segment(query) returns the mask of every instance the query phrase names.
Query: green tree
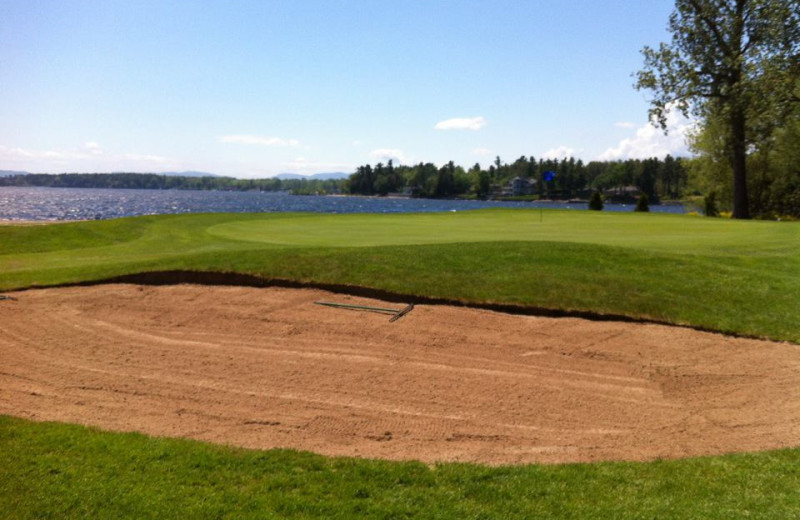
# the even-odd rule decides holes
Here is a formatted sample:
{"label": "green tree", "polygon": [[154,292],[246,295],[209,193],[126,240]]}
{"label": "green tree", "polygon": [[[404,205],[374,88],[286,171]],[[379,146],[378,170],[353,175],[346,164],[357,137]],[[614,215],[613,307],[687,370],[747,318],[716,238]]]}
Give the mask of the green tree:
{"label": "green tree", "polygon": [[645,68],[637,73],[636,88],[654,91],[650,113],[666,130],[666,115],[671,106],[687,114],[691,111],[703,121],[716,120],[722,122],[725,150],[733,178],[733,218],[750,218],[747,184],[747,147],[760,138],[778,121],[788,105],[797,101],[794,82],[800,72],[800,0],[676,0],[675,8],[669,19],[669,29],[672,34],[671,44],[662,43],[657,50],[646,46],[643,51]]}
{"label": "green tree", "polygon": [[349,177],[349,190],[351,194],[370,195],[374,195],[374,186],[375,176],[372,167],[369,165],[364,165],[357,168],[356,172]]}
{"label": "green tree", "polygon": [[410,177],[407,184],[411,187],[412,196],[417,197],[426,198],[434,196],[435,190],[438,180],[437,169],[435,165],[431,163],[420,163],[410,170]]}
{"label": "green tree", "polygon": [[650,212],[649,205],[649,201],[648,197],[646,193],[642,193],[638,199],[634,212]]}
{"label": "green tree", "polygon": [[472,190],[475,194],[477,198],[483,199],[487,197],[491,190],[491,178],[488,171],[482,169],[479,163],[475,163],[467,174],[472,186]]}
{"label": "green tree", "polygon": [[477,177],[475,187],[475,193],[478,198],[487,198],[491,191],[491,177],[489,172],[485,170],[479,170],[477,173]]}
{"label": "green tree", "polygon": [[704,214],[708,217],[719,217],[719,211],[716,204],[716,192],[710,191],[704,198]]}
{"label": "green tree", "polygon": [[748,167],[751,172],[751,205],[757,215],[763,218],[779,218],[785,216],[800,217],[800,106],[797,106],[795,111],[782,127],[776,129],[767,143],[751,153],[748,157]]}
{"label": "green tree", "polygon": [[447,197],[452,196],[455,192],[455,166],[453,161],[450,161],[441,167],[438,172],[438,176],[434,194],[437,197]]}
{"label": "green tree", "polygon": [[682,190],[686,183],[686,172],[681,160],[673,158],[671,155],[667,155],[659,168],[659,177],[661,184],[660,193],[664,196],[670,199],[676,199],[680,197]]}
{"label": "green tree", "polygon": [[599,191],[594,191],[589,201],[588,205],[588,209],[591,210],[599,211],[603,210],[604,204],[602,196]]}

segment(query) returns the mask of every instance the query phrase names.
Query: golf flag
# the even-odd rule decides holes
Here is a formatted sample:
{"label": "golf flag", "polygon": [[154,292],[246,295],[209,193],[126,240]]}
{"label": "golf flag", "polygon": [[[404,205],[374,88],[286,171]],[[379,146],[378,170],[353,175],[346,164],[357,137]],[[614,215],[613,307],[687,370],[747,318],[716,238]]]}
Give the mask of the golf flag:
{"label": "golf flag", "polygon": [[554,180],[556,176],[556,172],[554,171],[548,171],[544,172],[543,177],[545,181],[549,182]]}

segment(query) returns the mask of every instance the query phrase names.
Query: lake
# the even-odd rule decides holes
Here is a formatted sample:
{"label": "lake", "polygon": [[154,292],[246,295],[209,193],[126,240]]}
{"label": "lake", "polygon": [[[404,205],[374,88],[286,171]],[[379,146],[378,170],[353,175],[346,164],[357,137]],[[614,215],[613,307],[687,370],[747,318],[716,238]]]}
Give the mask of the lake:
{"label": "lake", "polygon": [[[536,208],[586,210],[588,204],[561,202],[517,202],[446,200],[344,196],[296,196],[280,192],[231,192],[223,191],[95,189],[9,187],[0,187],[0,220],[33,220],[40,221],[106,219],[140,215],[215,212],[311,212],[334,213],[385,213],[463,211],[487,208]],[[651,212],[682,214],[687,210],[681,205],[651,205]],[[605,211],[633,211],[634,205],[606,204]]]}

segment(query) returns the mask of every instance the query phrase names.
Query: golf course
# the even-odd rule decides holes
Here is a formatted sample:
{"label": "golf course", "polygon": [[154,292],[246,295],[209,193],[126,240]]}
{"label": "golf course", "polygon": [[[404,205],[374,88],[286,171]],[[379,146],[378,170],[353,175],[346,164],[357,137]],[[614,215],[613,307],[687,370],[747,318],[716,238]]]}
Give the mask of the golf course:
{"label": "golf course", "polygon": [[[572,211],[485,210],[426,214],[207,214],[150,216],[86,222],[0,225],[0,346],[8,349],[0,407],[0,518],[152,517],[157,518],[523,518],[542,517],[601,518],[787,518],[800,515],[800,432],[796,383],[800,354],[800,226],[793,222],[731,220],[682,215]],[[315,298],[379,306],[417,303],[418,307],[391,325],[383,315],[313,306]],[[512,401],[545,389],[552,396],[539,417],[521,417]],[[193,411],[202,418],[170,423],[173,410]],[[247,400],[259,395],[283,404],[266,409]],[[223,419],[236,416],[251,429],[232,431]],[[644,423],[623,442],[626,419]],[[512,452],[518,440],[548,449]],[[334,407],[349,410],[330,427]],[[269,420],[247,421],[255,413],[271,414]],[[259,372],[258,363],[275,365],[275,372]],[[352,431],[366,434],[356,445]],[[101,406],[85,401],[94,394]]]}

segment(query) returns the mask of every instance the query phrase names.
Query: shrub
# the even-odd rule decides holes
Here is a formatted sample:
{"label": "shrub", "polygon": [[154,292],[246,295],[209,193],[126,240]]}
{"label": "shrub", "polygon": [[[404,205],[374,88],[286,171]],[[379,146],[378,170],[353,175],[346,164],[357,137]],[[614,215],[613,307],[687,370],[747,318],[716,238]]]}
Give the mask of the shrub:
{"label": "shrub", "polygon": [[706,195],[703,200],[704,202],[704,214],[709,217],[716,217],[720,216],[720,214],[716,202],[716,192],[712,191]]}
{"label": "shrub", "polygon": [[649,200],[646,194],[642,193],[639,198],[636,205],[635,210],[637,212],[649,212]]}
{"label": "shrub", "polygon": [[590,210],[601,211],[604,206],[603,199],[599,191],[595,191],[592,195],[589,201],[589,205],[588,206]]}

